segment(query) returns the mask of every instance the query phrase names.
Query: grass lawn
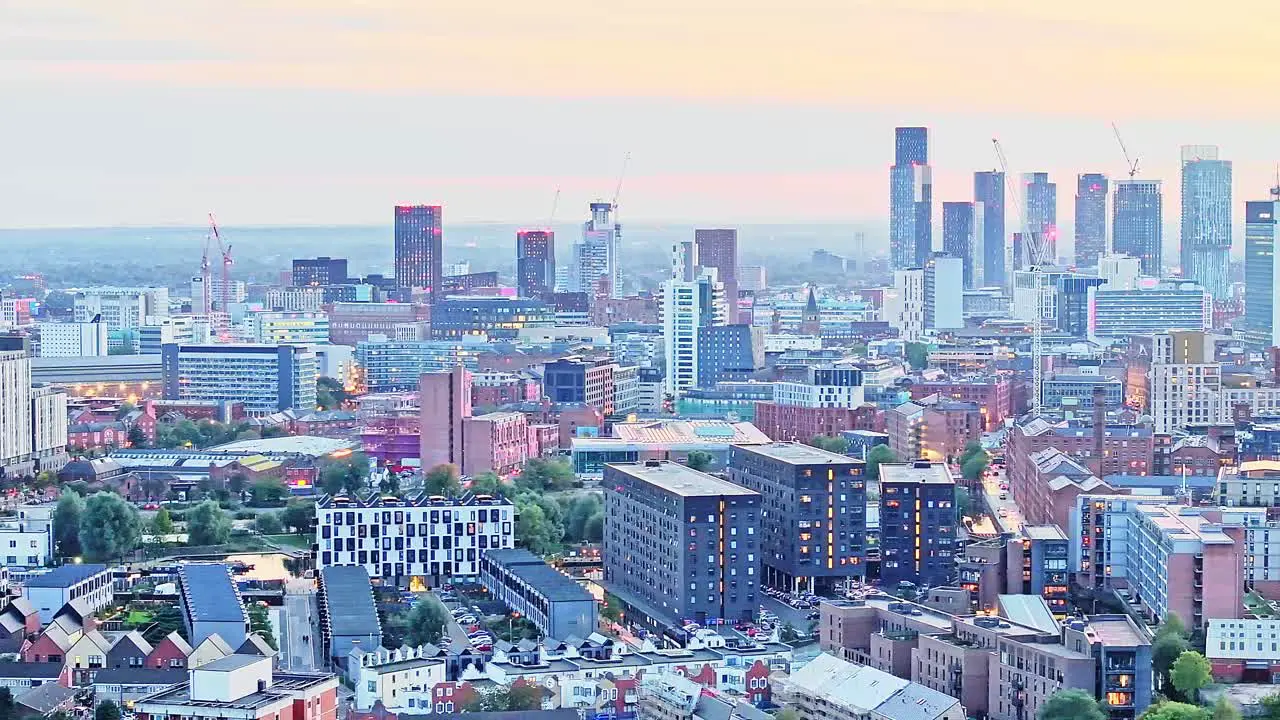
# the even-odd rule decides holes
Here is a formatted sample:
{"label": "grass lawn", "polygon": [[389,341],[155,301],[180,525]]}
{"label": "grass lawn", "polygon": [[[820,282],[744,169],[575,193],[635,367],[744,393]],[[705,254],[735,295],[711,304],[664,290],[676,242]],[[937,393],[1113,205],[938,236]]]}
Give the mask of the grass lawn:
{"label": "grass lawn", "polygon": [[131,610],[128,614],[125,620],[126,624],[136,626],[141,626],[151,622],[153,615],[149,612],[138,610]]}
{"label": "grass lawn", "polygon": [[267,540],[278,545],[306,550],[312,545],[313,539],[311,535],[284,534],[278,535],[267,535],[262,537]]}

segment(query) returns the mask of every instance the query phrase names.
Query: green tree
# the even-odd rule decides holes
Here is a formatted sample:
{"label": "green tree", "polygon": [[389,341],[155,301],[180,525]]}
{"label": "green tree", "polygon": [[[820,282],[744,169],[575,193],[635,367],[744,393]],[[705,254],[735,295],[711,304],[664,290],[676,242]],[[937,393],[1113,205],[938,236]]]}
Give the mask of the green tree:
{"label": "green tree", "polygon": [[513,683],[505,692],[506,697],[505,710],[509,712],[542,710],[542,687],[535,683],[518,681]]}
{"label": "green tree", "polygon": [[130,425],[127,435],[127,440],[131,448],[144,448],[148,445],[148,440],[145,433],[138,424]]}
{"label": "green tree", "polygon": [[288,435],[287,431],[283,426],[275,425],[262,428],[258,436],[264,439],[284,437]]}
{"label": "green tree", "polygon": [[217,545],[226,543],[230,538],[232,526],[231,520],[215,500],[205,500],[187,512],[188,544],[194,546]]}
{"label": "green tree", "polygon": [[1259,703],[1262,709],[1261,715],[1256,715],[1253,717],[1260,717],[1266,720],[1280,720],[1280,693],[1264,696]]}
{"label": "green tree", "polygon": [[539,555],[549,555],[560,551],[563,534],[563,529],[547,516],[546,508],[540,503],[522,498],[516,502],[519,516],[515,531],[516,539],[526,547],[529,551]]}
{"label": "green tree", "polygon": [[620,599],[614,595],[606,592],[604,605],[599,612],[602,616],[614,622],[619,622],[623,617],[623,608]]}
{"label": "green tree", "polygon": [[244,491],[248,484],[249,479],[246,473],[242,471],[236,471],[231,474],[227,482],[227,486],[230,491],[238,495]]}
{"label": "green tree", "polygon": [[1212,710],[1211,720],[1242,720],[1242,712],[1232,703],[1227,698],[1225,693],[1219,697]]}
{"label": "green tree", "polygon": [[558,458],[533,458],[528,461],[523,468],[518,482],[519,486],[541,491],[555,491],[571,489],[577,480],[569,461]]}
{"label": "green tree", "polygon": [[113,700],[103,700],[97,704],[94,715],[94,720],[121,720],[121,712],[118,705]]}
{"label": "green tree", "polygon": [[348,396],[341,382],[334,378],[323,376],[317,379],[317,406],[325,410],[331,410],[339,407],[347,400]]}
{"label": "green tree", "polygon": [[980,479],[987,468],[989,464],[989,459],[988,459],[985,454],[973,456],[962,464],[961,468],[962,476],[971,483],[976,482]]}
{"label": "green tree", "polygon": [[45,470],[38,473],[35,478],[34,484],[36,488],[41,490],[55,486],[57,483],[57,474],[50,470]]}
{"label": "green tree", "polygon": [[1155,633],[1152,643],[1152,656],[1153,668],[1157,675],[1160,688],[1170,683],[1169,674],[1174,663],[1181,654],[1189,649],[1189,645],[1185,626],[1176,613],[1170,613]]}
{"label": "green tree", "polygon": [[181,637],[187,637],[181,612],[177,605],[162,605],[153,617],[151,623],[143,632],[144,638],[154,646],[170,633],[177,631]]}
{"label": "green tree", "polygon": [[278,478],[264,477],[254,482],[251,491],[253,503],[258,506],[273,506],[283,503],[288,496],[288,488],[284,482]]}
{"label": "green tree", "polygon": [[315,517],[315,503],[298,498],[289,500],[281,514],[280,518],[284,526],[291,528],[298,534],[304,534],[310,529]]}
{"label": "green tree", "polygon": [[409,612],[405,641],[411,645],[434,644],[439,642],[445,627],[451,620],[448,610],[435,596],[428,596],[419,600]]}
{"label": "green tree", "polygon": [[424,474],[423,483],[424,492],[428,495],[432,495],[448,497],[455,497],[461,494],[461,484],[459,480],[458,468],[451,464],[440,464],[430,469]]}
{"label": "green tree", "polygon": [[320,469],[320,486],[328,493],[332,495],[344,493],[351,495],[364,490],[368,487],[369,465],[367,457],[362,453],[355,453],[347,457],[326,462]]}
{"label": "green tree", "polygon": [[8,687],[0,687],[0,720],[15,720],[18,716],[14,700],[11,691]]}
{"label": "green tree", "polygon": [[171,515],[168,509],[164,508],[160,508],[152,519],[151,524],[151,530],[154,535],[167,535],[172,534],[174,530],[174,526]]}
{"label": "green tree", "polygon": [[1178,702],[1166,701],[1152,706],[1140,716],[1140,720],[1209,720],[1210,715],[1207,709],[1195,705]]}
{"label": "green tree", "polygon": [[1060,690],[1049,697],[1041,708],[1037,716],[1037,720],[1106,720],[1106,715],[1092,694],[1078,689]]}
{"label": "green tree", "polygon": [[273,633],[269,615],[267,608],[257,603],[253,603],[248,606],[248,613],[251,632],[257,634],[274,650],[279,650],[278,646]]}
{"label": "green tree", "polygon": [[260,534],[267,535],[273,535],[280,534],[283,528],[279,513],[264,512],[257,515],[255,519],[255,527]]}
{"label": "green tree", "polygon": [[695,450],[688,453],[685,463],[687,467],[696,471],[705,472],[711,467],[713,460],[711,454],[703,451]]}
{"label": "green tree", "polygon": [[774,716],[774,720],[800,720],[800,714],[793,708],[789,707],[785,707]]}
{"label": "green tree", "polygon": [[831,452],[839,454],[847,454],[849,447],[849,442],[847,438],[836,436],[819,435],[812,438],[808,444],[814,447]]}
{"label": "green tree", "polygon": [[925,343],[907,343],[905,350],[906,358],[913,370],[923,370],[927,368],[928,362],[929,346]]}
{"label": "green tree", "polygon": [[1210,664],[1204,656],[1197,652],[1189,650],[1180,654],[1171,669],[1170,678],[1173,685],[1184,697],[1193,700],[1197,700],[1201,689],[1209,684],[1212,680]]}
{"label": "green tree", "polygon": [[585,542],[585,531],[587,523],[591,517],[602,511],[603,504],[598,494],[591,493],[576,496],[565,513],[565,540],[572,542]]}
{"label": "green tree", "polygon": [[604,513],[601,511],[590,517],[584,527],[583,541],[590,543],[599,543],[603,541],[604,523]]}
{"label": "green tree", "polygon": [[901,461],[888,445],[876,445],[869,450],[866,457],[866,477],[872,480],[879,480],[879,466],[883,463],[896,463]]}
{"label": "green tree", "polygon": [[967,488],[957,486],[955,490],[955,506],[958,518],[968,516],[972,508],[972,504],[970,492]]}
{"label": "green tree", "polygon": [[472,494],[479,495],[497,495],[503,492],[506,486],[499,476],[492,472],[485,472],[479,474],[471,480],[469,489]]}
{"label": "green tree", "polygon": [[79,538],[83,554],[88,560],[98,562],[122,557],[136,549],[141,541],[141,522],[137,509],[118,495],[110,492],[99,492],[88,498],[81,520]]}
{"label": "green tree", "polygon": [[64,557],[74,557],[82,554],[82,550],[79,537],[81,521],[85,510],[85,500],[71,488],[63,490],[54,511],[53,522],[54,535],[57,553]]}

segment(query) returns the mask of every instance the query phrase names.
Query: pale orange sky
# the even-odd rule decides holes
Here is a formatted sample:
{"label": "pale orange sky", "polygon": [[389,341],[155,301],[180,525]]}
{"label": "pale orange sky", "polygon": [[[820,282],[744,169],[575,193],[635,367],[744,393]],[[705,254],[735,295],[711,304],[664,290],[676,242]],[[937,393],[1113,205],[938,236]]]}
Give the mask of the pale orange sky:
{"label": "pale orange sky", "polygon": [[562,186],[561,220],[576,215],[591,197],[611,195],[623,152],[633,153],[622,204],[625,218],[732,222],[853,219],[884,223],[894,124],[930,124],[936,201],[969,199],[971,171],[993,166],[989,137],[1000,134],[1014,171],[1049,170],[1059,184],[1059,218],[1068,226],[1076,172],[1124,170],[1109,124],[1118,120],[1146,175],[1166,181],[1166,219],[1176,218],[1178,144],[1216,144],[1236,163],[1236,200],[1264,196],[1279,155],[1276,40],[1280,6],[1258,0],[1233,0],[1208,6],[1188,0],[1041,2],[942,0],[593,0],[418,0],[0,0],[0,135],[9,147],[0,159],[0,226],[197,222],[210,207],[230,223],[387,222],[391,203],[409,201],[444,203],[447,218],[537,222],[546,216],[555,186]]}

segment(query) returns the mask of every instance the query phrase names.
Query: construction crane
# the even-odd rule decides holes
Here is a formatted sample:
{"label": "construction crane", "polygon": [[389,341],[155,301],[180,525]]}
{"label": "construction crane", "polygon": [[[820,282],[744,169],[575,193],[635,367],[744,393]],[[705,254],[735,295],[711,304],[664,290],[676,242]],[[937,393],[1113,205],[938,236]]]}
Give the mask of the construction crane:
{"label": "construction crane", "polygon": [[[1032,354],[1033,376],[1032,409],[1034,413],[1039,414],[1042,408],[1043,348],[1044,318],[1046,314],[1048,293],[1044,283],[1043,267],[1047,262],[1047,243],[1039,229],[1030,227],[1023,215],[1023,247],[1029,270],[1032,274],[1032,282],[1035,293],[1035,309],[1032,320]],[[1005,154],[997,138],[992,138],[992,144],[1005,180],[1005,184],[1015,211],[1022,216],[1022,210],[1018,194],[1011,182]]]}
{"label": "construction crane", "polygon": [[558,207],[558,203],[561,193],[561,189],[557,187],[554,195],[553,202],[547,227],[548,231],[554,232],[554,223]]}
{"label": "construction crane", "polygon": [[230,274],[233,263],[230,244],[224,245],[213,213],[209,213],[211,236],[216,242],[222,258],[222,263],[220,303],[220,315],[218,321],[220,338],[226,340],[230,338],[230,312],[229,308],[233,297]]}
{"label": "construction crane", "polygon": [[630,159],[630,152],[624,153],[624,159],[612,201],[613,208],[616,214],[620,194]]}
{"label": "construction crane", "polygon": [[211,268],[209,256],[212,239],[211,235],[206,235],[201,264],[202,311],[206,322],[208,322],[212,313],[212,301]]}
{"label": "construction crane", "polygon": [[1111,125],[1116,138],[1124,156],[1128,170],[1128,176],[1131,181],[1134,179],[1139,169],[1139,157],[1131,157],[1115,122],[1112,122]]}

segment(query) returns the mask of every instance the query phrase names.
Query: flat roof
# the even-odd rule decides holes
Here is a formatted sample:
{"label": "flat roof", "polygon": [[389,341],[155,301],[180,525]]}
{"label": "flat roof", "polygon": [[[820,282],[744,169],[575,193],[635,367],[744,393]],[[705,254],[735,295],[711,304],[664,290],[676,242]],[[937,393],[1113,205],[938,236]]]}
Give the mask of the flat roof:
{"label": "flat roof", "polygon": [[954,480],[951,476],[946,464],[921,461],[912,463],[880,463],[879,468],[879,479],[882,483],[889,482],[904,482],[938,484],[954,484]]}
{"label": "flat roof", "polygon": [[643,463],[612,463],[605,466],[620,471],[677,495],[684,496],[715,496],[719,495],[742,496],[759,496],[756,492],[719,478],[692,469],[680,464],[667,461],[648,461]]}
{"label": "flat roof", "polygon": [[1064,532],[1056,525],[1027,525],[1022,528],[1027,537],[1036,540],[1066,540],[1067,538]]}
{"label": "flat roof", "polygon": [[198,666],[198,669],[202,671],[210,671],[225,672],[235,670],[252,665],[259,662],[270,662],[270,658],[257,655],[249,655],[234,654],[214,660]]}
{"label": "flat roof", "polygon": [[358,447],[359,443],[354,441],[314,436],[301,435],[238,441],[210,448],[204,452],[219,453],[235,453],[246,452],[256,454],[298,454],[316,457]]}
{"label": "flat roof", "polygon": [[793,442],[773,442],[765,445],[757,445],[743,446],[742,451],[762,455],[774,459],[793,464],[818,464],[822,463],[839,464],[851,464],[864,465],[862,461],[848,456],[828,451],[805,444]]}
{"label": "flat roof", "polygon": [[108,571],[108,566],[104,564],[71,564],[61,566],[50,571],[30,578],[24,581],[24,586],[28,588],[67,588],[79,583],[93,576]]}
{"label": "flat roof", "polygon": [[[293,698],[297,692],[327,683],[338,683],[336,676],[328,674],[273,672],[271,687],[227,702],[192,699],[189,681],[147,696],[137,701],[137,705],[144,707],[165,706],[191,706],[200,708],[204,715],[223,707],[239,710],[260,708]],[[261,656],[236,656],[232,655],[200,666],[197,671],[207,670],[217,663],[239,657],[247,658],[252,661],[271,661]],[[146,709],[142,712],[154,712]]]}
{"label": "flat roof", "polygon": [[1152,640],[1143,632],[1126,616],[1086,616],[1087,628],[1098,636],[1105,645],[1117,647],[1130,647],[1150,645]]}

